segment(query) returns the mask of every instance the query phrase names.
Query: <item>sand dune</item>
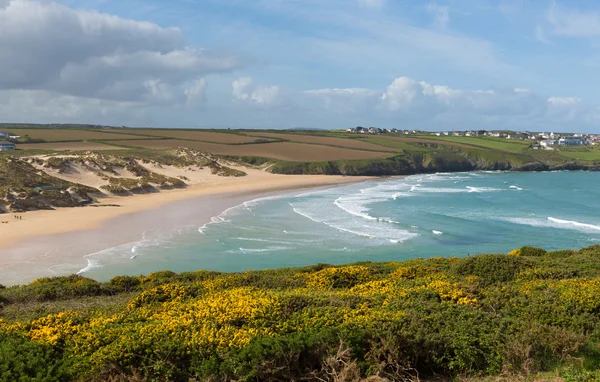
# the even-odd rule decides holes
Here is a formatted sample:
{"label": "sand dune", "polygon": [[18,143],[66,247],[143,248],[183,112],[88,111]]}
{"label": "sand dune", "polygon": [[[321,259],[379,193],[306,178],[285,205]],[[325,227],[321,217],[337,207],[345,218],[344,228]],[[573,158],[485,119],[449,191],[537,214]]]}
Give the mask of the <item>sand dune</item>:
{"label": "sand dune", "polygon": [[[116,204],[120,207],[98,207],[90,206],[74,208],[61,208],[50,211],[35,211],[19,214],[23,220],[15,220],[11,214],[0,215],[2,221],[8,221],[8,224],[0,224],[0,235],[4,238],[0,243],[0,249],[15,247],[21,242],[32,239],[38,236],[93,229],[99,226],[102,222],[127,214],[145,210],[156,209],[170,202],[206,195],[225,194],[248,194],[308,187],[314,187],[354,182],[369,179],[365,177],[321,176],[289,175],[277,175],[254,169],[243,169],[249,176],[237,178],[212,175],[208,169],[189,171],[164,167],[152,169],[165,175],[174,176],[181,173],[190,179],[190,186],[186,188],[162,191],[158,193],[144,194],[122,197],[116,196],[99,198],[100,204]],[[80,174],[60,175],[78,183],[94,184],[94,179],[99,177],[84,172]],[[0,256],[0,265],[4,265],[12,260]]]}

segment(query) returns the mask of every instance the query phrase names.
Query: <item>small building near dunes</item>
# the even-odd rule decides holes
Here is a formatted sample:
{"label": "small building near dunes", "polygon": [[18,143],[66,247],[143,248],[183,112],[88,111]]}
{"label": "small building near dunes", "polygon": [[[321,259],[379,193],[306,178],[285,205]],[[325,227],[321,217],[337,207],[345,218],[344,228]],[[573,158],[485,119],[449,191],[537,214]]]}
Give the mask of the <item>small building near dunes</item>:
{"label": "small building near dunes", "polygon": [[15,150],[16,148],[15,144],[10,142],[4,141],[0,141],[0,151],[8,151]]}

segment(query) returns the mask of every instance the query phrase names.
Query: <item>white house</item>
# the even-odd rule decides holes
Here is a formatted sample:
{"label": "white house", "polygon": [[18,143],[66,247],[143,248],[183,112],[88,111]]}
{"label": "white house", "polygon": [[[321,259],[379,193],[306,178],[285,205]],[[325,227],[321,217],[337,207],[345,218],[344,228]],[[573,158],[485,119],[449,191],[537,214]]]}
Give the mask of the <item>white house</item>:
{"label": "white house", "polygon": [[559,141],[557,140],[543,140],[545,141],[541,141],[540,144],[542,147],[547,148],[550,146],[555,146],[559,144]]}
{"label": "white house", "polygon": [[558,144],[562,146],[577,146],[586,145],[589,143],[588,140],[583,137],[579,136],[565,136],[558,141]]}
{"label": "white house", "polygon": [[0,151],[7,151],[14,150],[16,149],[15,144],[5,141],[1,141],[0,144]]}
{"label": "white house", "polygon": [[0,138],[3,139],[8,139],[9,137],[9,133],[7,132],[0,132]]}

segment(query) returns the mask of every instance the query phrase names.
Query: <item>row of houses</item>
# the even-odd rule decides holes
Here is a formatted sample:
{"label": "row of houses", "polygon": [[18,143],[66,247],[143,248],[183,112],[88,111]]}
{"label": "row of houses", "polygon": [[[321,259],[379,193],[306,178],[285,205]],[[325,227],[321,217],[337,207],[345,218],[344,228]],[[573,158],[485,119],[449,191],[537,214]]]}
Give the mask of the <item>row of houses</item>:
{"label": "row of houses", "polygon": [[372,127],[367,128],[365,127],[358,126],[353,128],[349,128],[345,131],[352,133],[367,134],[379,134],[388,133],[397,134],[410,135],[414,135],[422,133],[421,131],[417,130],[403,130],[394,128],[389,130],[384,128]]}
{"label": "row of houses", "polygon": [[566,136],[559,139],[549,139],[541,141],[540,144],[543,148],[548,148],[552,146],[586,146],[594,144],[589,138],[584,136],[578,135],[573,136]]}

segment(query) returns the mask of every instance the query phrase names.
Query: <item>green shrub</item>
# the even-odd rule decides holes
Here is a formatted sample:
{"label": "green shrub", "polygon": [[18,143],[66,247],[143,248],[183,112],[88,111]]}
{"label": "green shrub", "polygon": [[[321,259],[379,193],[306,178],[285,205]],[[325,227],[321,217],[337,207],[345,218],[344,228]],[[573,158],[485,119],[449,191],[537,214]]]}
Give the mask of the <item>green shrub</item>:
{"label": "green shrub", "polygon": [[482,255],[464,258],[454,264],[453,269],[454,273],[461,276],[476,276],[480,278],[480,282],[484,285],[488,285],[499,282],[506,282],[511,281],[523,270],[532,267],[533,263],[529,260],[521,257],[509,256],[498,254],[491,254],[487,255]]}
{"label": "green shrub", "polygon": [[67,372],[66,363],[61,354],[59,354],[50,346],[31,341],[21,336],[13,334],[4,334],[0,332],[0,381],[4,382],[31,381],[47,382],[71,380]]}
{"label": "green shrub", "polygon": [[548,252],[545,250],[541,248],[532,247],[528,246],[525,246],[520,248],[520,256],[526,256],[537,257],[546,255]]}
{"label": "green shrub", "polygon": [[115,290],[122,291],[132,291],[137,290],[141,282],[140,277],[126,276],[116,276],[109,281],[109,284],[115,288]]}
{"label": "green shrub", "polygon": [[0,296],[11,302],[28,301],[48,301],[60,299],[66,299],[85,296],[91,296],[107,294],[114,294],[113,289],[94,280],[83,277],[79,275],[44,278],[39,279],[26,286],[6,288],[0,291]]}

